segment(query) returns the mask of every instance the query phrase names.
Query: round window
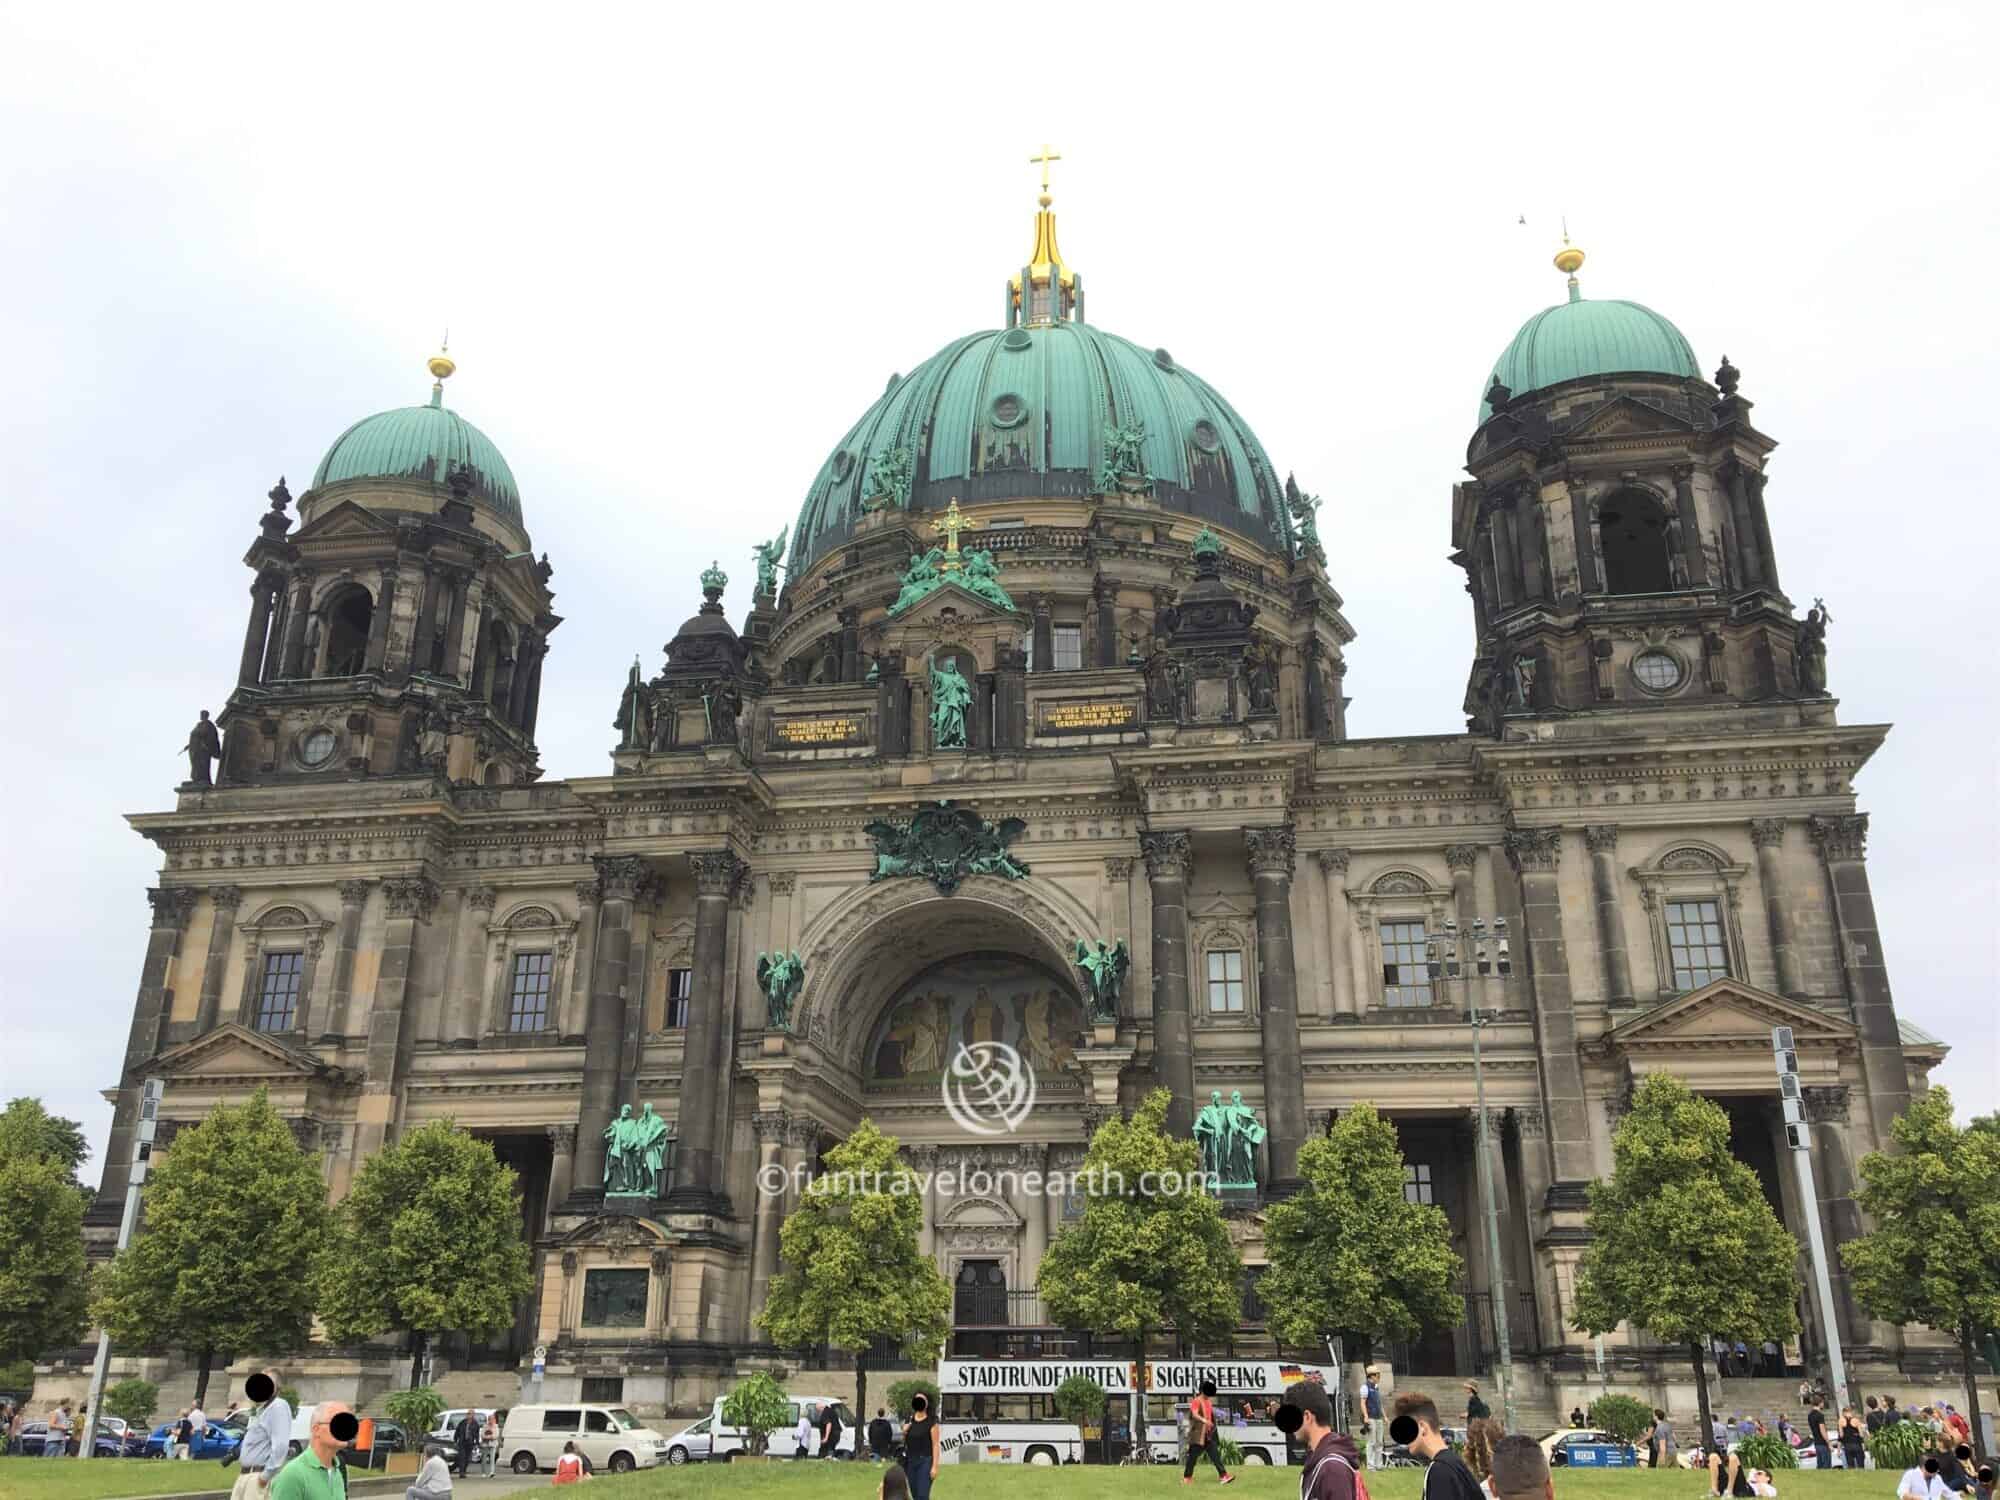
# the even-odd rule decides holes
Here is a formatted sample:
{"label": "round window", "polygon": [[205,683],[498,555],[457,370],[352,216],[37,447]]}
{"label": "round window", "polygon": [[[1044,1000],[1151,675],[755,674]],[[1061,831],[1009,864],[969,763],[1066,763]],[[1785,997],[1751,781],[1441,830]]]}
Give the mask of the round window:
{"label": "round window", "polygon": [[307,731],[300,739],[298,752],[301,760],[306,766],[316,768],[325,764],[333,757],[336,747],[336,736],[331,729],[321,726]]}
{"label": "round window", "polygon": [[831,467],[833,477],[836,482],[845,480],[850,474],[854,466],[854,459],[848,451],[840,450],[833,456]]}
{"label": "round window", "polygon": [[1191,432],[1193,442],[1202,452],[1214,453],[1220,445],[1219,432],[1211,422],[1202,418],[1194,423]]}
{"label": "round window", "polygon": [[1018,425],[1025,419],[1028,409],[1027,404],[1018,394],[1006,393],[996,397],[991,404],[992,421],[998,426],[1005,428]]}
{"label": "round window", "polygon": [[1002,338],[1002,346],[1011,351],[1020,351],[1029,348],[1033,341],[1031,336],[1026,329],[1017,327],[1008,331]]}
{"label": "round window", "polygon": [[1644,688],[1654,692],[1666,692],[1679,685],[1682,678],[1682,669],[1677,659],[1668,653],[1657,650],[1649,650],[1638,655],[1632,662],[1632,674]]}

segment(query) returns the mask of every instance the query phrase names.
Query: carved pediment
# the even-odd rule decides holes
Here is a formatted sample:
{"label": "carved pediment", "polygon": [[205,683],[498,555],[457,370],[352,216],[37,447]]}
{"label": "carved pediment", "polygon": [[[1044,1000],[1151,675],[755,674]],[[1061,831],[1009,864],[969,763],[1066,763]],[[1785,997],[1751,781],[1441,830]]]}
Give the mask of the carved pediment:
{"label": "carved pediment", "polygon": [[893,619],[892,626],[918,625],[933,629],[949,610],[958,620],[966,622],[983,621],[1003,622],[1016,627],[1024,612],[1018,609],[1011,611],[948,579]]}
{"label": "carved pediment", "polygon": [[1858,1036],[1853,1025],[1843,1019],[1756,988],[1740,981],[1724,978],[1672,999],[1615,1027],[1608,1039],[1612,1046],[1630,1051],[1658,1048],[1755,1045],[1769,1050],[1773,1026],[1791,1026],[1798,1050],[1851,1047]]}
{"label": "carved pediment", "polygon": [[318,516],[292,536],[292,542],[349,540],[358,538],[379,539],[393,539],[397,533],[394,523],[351,500],[345,500]]}
{"label": "carved pediment", "polygon": [[960,1197],[955,1200],[939,1221],[938,1228],[942,1231],[1018,1230],[1025,1223],[1009,1204],[1000,1199],[988,1197]]}
{"label": "carved pediment", "polygon": [[591,1247],[618,1250],[647,1250],[670,1243],[667,1231],[655,1221],[633,1215],[605,1214],[589,1218],[563,1235],[559,1243],[565,1249]]}
{"label": "carved pediment", "polygon": [[262,1079],[289,1081],[304,1079],[346,1080],[345,1071],[232,1021],[162,1054],[146,1071],[165,1080]]}
{"label": "carved pediment", "polygon": [[1619,396],[1585,414],[1569,430],[1568,437],[1572,440],[1644,434],[1685,434],[1694,431],[1690,423],[1629,396]]}

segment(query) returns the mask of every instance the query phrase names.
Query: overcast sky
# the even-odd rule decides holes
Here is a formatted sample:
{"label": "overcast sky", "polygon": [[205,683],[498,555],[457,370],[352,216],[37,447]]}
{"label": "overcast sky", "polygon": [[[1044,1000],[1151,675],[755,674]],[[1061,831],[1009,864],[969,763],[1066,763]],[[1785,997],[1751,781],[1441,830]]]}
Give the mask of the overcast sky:
{"label": "overcast sky", "polygon": [[360,415],[426,398],[424,361],[447,324],[460,369],[448,398],[506,452],[565,617],[545,673],[539,739],[549,776],[604,773],[618,691],[635,652],[652,672],[712,556],[732,574],[731,614],[746,606],[750,545],[788,524],[820,462],[891,375],[998,317],[1003,282],[1030,250],[1036,144],[1053,141],[1062,249],[1087,280],[1091,318],[1211,379],[1325,506],[1331,573],[1360,636],[1348,652],[1355,736],[1456,731],[1473,627],[1448,544],[1449,497],[1491,363],[1524,318],[1560,297],[1558,215],[1587,254],[1585,294],[1638,299],[1678,322],[1707,371],[1727,352],[1777,450],[1768,498],[1783,578],[1797,603],[1830,602],[1830,677],[1844,720],[1897,725],[1858,785],[1898,1010],[1955,1044],[1940,1077],[1976,1109],[1996,1109],[1995,485],[1996,173],[1993,6],[1355,7],[1244,4],[1014,11],[989,6],[297,7],[0,7],[0,467],[14,599],[4,627],[9,782],[0,1097],[33,1092],[104,1140],[159,862],[121,815],[171,808],[187,726],[231,688],[250,582],[240,560],[277,476],[301,492],[328,443]]}

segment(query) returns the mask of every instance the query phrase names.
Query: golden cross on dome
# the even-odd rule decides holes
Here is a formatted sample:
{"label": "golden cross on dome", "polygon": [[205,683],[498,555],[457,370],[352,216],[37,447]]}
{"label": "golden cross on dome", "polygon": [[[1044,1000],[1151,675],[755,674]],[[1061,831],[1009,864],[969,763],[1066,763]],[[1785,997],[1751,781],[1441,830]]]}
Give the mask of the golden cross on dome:
{"label": "golden cross on dome", "polygon": [[1049,193],[1049,162],[1063,159],[1045,142],[1038,155],[1029,159],[1031,164],[1041,164],[1041,192],[1045,199]]}
{"label": "golden cross on dome", "polygon": [[957,498],[953,496],[944,515],[933,522],[933,529],[947,538],[945,556],[941,564],[941,571],[948,573],[961,570],[959,535],[962,531],[976,527],[984,523],[961,514]]}

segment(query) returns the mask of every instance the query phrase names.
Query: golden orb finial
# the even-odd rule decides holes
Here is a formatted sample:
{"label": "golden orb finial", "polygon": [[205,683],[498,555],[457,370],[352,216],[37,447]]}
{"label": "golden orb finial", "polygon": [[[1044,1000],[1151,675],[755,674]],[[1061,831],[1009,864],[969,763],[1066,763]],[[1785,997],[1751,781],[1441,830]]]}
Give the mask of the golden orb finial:
{"label": "golden orb finial", "polygon": [[455,373],[456,363],[448,356],[448,332],[441,342],[439,351],[428,360],[427,368],[436,380],[441,381]]}
{"label": "golden orb finial", "polygon": [[1562,220],[1562,233],[1563,247],[1554,258],[1554,264],[1557,269],[1567,275],[1574,275],[1584,262],[1585,258],[1584,252],[1572,246],[1567,235],[1566,215]]}

